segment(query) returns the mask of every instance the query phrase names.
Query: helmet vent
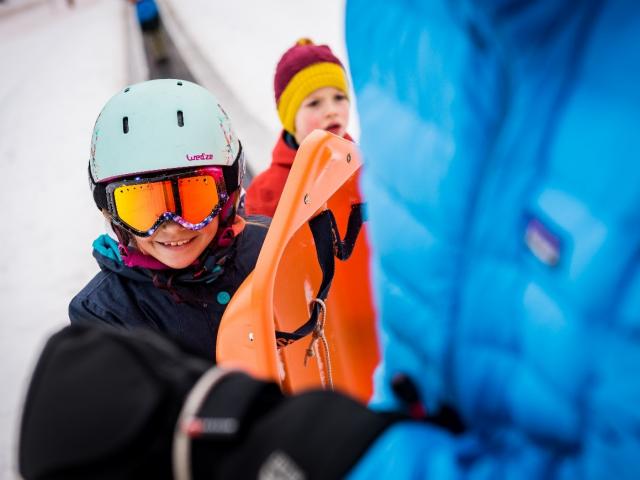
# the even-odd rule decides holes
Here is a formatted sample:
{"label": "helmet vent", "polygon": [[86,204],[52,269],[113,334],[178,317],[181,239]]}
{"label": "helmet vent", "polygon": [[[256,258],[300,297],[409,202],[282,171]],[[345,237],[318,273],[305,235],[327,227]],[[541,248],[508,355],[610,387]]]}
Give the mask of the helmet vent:
{"label": "helmet vent", "polygon": [[126,134],[129,132],[129,124],[128,117],[123,117],[122,122],[123,120],[123,133]]}
{"label": "helmet vent", "polygon": [[183,128],[184,124],[183,111],[177,111],[177,118],[178,126]]}

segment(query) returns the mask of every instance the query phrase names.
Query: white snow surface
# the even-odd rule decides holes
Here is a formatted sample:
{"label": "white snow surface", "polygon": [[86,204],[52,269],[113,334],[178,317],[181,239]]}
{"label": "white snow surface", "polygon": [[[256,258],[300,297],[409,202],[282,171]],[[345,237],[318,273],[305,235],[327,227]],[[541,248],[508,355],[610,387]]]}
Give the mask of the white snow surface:
{"label": "white snow surface", "polygon": [[[124,86],[138,80],[131,62],[136,60],[136,36],[130,33],[132,9],[125,0],[76,0],[73,8],[63,0],[4,0],[0,2],[0,65],[4,66],[0,81],[0,161],[2,177],[0,200],[3,216],[0,252],[0,436],[0,479],[18,478],[16,463],[17,430],[27,383],[42,346],[50,334],[68,323],[67,304],[98,270],[91,253],[91,243],[103,230],[102,220],[90,196],[87,179],[87,164],[91,131],[97,114],[106,101]],[[228,103],[241,112],[234,123],[250,154],[250,164],[257,173],[270,163],[270,150],[280,129],[273,98],[273,74],[279,56],[300,37],[310,37],[317,43],[327,43],[342,60],[346,62],[343,27],[344,1],[287,0],[214,2],[210,0],[158,0],[167,24],[199,83],[211,89],[217,84],[224,95],[215,92],[225,107]],[[357,119],[353,116],[350,131],[357,136]]]}

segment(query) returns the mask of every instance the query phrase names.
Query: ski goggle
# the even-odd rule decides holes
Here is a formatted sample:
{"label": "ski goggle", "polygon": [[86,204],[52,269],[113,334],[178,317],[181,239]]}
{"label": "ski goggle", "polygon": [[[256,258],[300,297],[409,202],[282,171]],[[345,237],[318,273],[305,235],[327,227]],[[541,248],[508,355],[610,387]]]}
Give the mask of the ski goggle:
{"label": "ski goggle", "polygon": [[145,237],[151,236],[161,224],[167,221],[173,221],[190,230],[198,230],[204,228],[218,215],[228,198],[225,186],[223,171],[221,167],[205,167],[205,168],[147,178],[126,179],[110,183],[106,186],[107,208],[115,223],[136,236]]}

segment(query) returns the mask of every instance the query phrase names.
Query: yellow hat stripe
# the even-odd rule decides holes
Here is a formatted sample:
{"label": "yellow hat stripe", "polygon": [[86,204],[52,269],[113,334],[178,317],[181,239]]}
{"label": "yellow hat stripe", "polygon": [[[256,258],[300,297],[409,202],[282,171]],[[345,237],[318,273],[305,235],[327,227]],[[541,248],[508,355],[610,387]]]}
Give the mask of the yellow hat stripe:
{"label": "yellow hat stripe", "polygon": [[288,84],[280,97],[278,104],[278,114],[285,130],[295,135],[295,116],[301,104],[307,96],[316,90],[326,87],[334,87],[344,92],[348,95],[348,86],[345,72],[340,65],[329,62],[325,62],[315,64],[303,69],[294,76]]}

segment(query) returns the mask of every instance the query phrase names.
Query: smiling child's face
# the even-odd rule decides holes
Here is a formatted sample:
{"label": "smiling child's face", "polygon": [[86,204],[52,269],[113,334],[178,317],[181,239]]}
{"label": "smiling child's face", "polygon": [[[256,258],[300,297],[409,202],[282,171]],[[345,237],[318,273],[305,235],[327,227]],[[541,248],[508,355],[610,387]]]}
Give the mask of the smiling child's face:
{"label": "smiling child's face", "polygon": [[211,242],[217,233],[220,218],[216,217],[205,227],[197,231],[189,230],[172,221],[165,222],[149,237],[134,237],[137,248],[143,253],[153,257],[171,268],[177,269],[186,268],[194,262]]}
{"label": "smiling child's face", "polygon": [[295,121],[295,138],[298,144],[301,144],[308,134],[317,129],[329,131],[341,137],[345,135],[349,119],[349,112],[350,102],[346,94],[342,91],[334,87],[323,87],[313,92],[304,99],[296,114]]}

